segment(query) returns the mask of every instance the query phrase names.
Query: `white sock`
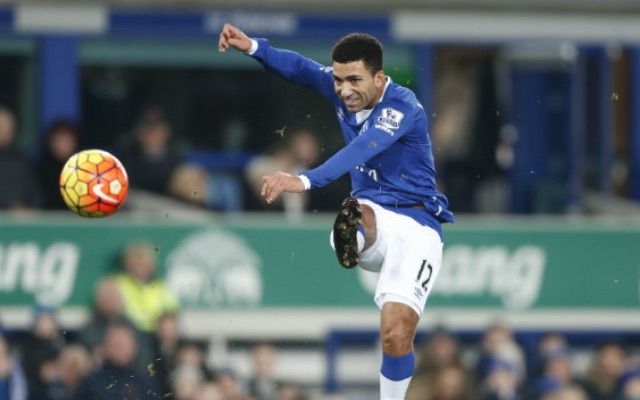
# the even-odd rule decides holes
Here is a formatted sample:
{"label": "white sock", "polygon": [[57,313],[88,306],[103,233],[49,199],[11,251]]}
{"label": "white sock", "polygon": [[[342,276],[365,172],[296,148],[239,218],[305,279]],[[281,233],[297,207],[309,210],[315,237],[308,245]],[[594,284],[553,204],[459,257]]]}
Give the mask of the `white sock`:
{"label": "white sock", "polygon": [[409,384],[411,380],[411,377],[398,381],[390,380],[380,373],[380,400],[404,400]]}
{"label": "white sock", "polygon": [[358,249],[358,253],[362,252],[365,246],[365,238],[363,233],[359,230],[357,232],[356,238],[357,236]]}

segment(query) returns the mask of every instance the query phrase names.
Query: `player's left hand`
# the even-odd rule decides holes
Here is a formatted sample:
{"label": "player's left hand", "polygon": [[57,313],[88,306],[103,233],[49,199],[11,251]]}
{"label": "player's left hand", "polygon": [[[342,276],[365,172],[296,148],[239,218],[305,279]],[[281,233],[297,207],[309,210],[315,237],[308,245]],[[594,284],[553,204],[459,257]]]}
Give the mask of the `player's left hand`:
{"label": "player's left hand", "polygon": [[272,203],[284,192],[296,193],[305,191],[304,184],[300,178],[284,172],[280,171],[273,174],[262,176],[263,184],[261,194],[265,199],[267,203]]}

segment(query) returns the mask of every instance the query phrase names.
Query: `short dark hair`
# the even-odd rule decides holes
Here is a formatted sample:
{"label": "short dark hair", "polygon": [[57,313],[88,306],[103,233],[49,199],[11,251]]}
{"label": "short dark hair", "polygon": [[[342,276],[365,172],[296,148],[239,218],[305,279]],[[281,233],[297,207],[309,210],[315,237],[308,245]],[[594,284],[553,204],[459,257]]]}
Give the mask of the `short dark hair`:
{"label": "short dark hair", "polygon": [[352,33],[341,38],[334,46],[332,52],[332,62],[346,63],[362,61],[371,71],[374,74],[383,69],[383,47],[380,41],[375,37],[371,35],[363,33]]}

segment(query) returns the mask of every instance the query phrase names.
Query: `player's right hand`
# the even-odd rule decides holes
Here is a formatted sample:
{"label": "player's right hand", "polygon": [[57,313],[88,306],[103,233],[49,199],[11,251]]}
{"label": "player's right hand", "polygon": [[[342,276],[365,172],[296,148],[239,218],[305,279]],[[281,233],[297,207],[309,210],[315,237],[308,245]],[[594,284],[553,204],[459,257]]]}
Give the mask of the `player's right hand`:
{"label": "player's right hand", "polygon": [[251,46],[251,39],[242,31],[236,27],[230,24],[225,23],[219,37],[219,52],[224,53],[230,46],[242,52],[246,52],[250,50]]}

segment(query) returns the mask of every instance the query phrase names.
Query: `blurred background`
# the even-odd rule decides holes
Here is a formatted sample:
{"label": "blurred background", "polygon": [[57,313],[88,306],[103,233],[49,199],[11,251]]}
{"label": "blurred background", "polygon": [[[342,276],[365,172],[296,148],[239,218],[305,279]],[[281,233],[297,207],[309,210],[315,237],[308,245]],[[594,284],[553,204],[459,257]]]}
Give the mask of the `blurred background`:
{"label": "blurred background", "polygon": [[[640,399],[640,217],[640,0],[551,0],[400,0],[396,1],[274,0],[138,0],[51,2],[0,2],[0,258],[0,400],[122,399],[239,400],[376,399],[379,369],[378,312],[372,300],[377,275],[339,267],[327,242],[334,213],[350,188],[347,178],[307,194],[284,196],[278,204],[266,206],[257,196],[261,175],[281,169],[295,173],[319,165],[343,145],[332,107],[317,94],[274,77],[245,55],[217,52],[217,36],[224,22],[329,65],[332,44],[344,34],[359,30],[379,36],[385,47],[385,71],[396,82],[414,90],[427,111],[440,185],[458,219],[445,229],[444,267],[430,298],[416,338],[417,368],[408,399]],[[67,210],[58,193],[58,174],[69,155],[86,148],[100,148],[118,155],[130,175],[131,190],[125,208],[106,220],[83,220]]]}

